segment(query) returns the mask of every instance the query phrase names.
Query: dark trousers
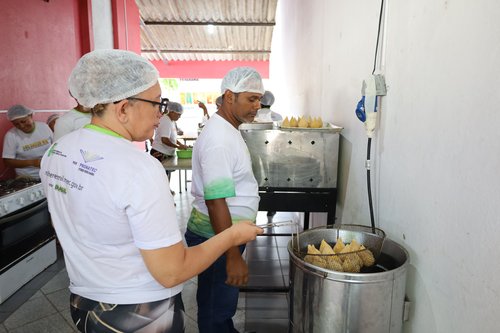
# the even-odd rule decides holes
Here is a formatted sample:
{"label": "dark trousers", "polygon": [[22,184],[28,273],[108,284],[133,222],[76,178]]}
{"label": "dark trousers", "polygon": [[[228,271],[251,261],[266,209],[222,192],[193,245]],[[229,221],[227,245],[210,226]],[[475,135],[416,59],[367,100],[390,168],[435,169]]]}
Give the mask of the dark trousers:
{"label": "dark trousers", "polygon": [[[200,333],[231,333],[238,332],[234,327],[232,318],[235,314],[237,307],[239,292],[239,288],[227,285],[225,282],[227,277],[226,272],[226,256],[224,255],[219,258],[208,268],[198,276],[197,302],[198,306],[198,327]],[[186,241],[189,246],[195,246],[202,243],[208,239],[187,230],[185,235]],[[246,246],[241,246],[240,250],[242,254]]]}

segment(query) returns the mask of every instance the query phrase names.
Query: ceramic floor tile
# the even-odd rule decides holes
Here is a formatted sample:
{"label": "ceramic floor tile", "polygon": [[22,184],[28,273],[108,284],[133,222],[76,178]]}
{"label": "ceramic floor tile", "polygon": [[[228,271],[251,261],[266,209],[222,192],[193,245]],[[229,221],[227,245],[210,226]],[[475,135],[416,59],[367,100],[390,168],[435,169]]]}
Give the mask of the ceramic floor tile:
{"label": "ceramic floor tile", "polygon": [[43,297],[37,297],[39,298],[32,299],[25,303],[10,316],[4,321],[5,327],[10,330],[36,321],[40,319],[56,313],[57,311],[55,307],[49,302],[47,298]]}
{"label": "ceramic floor tile", "polygon": [[288,320],[282,319],[270,319],[266,320],[260,319],[247,319],[245,326],[245,330],[250,332],[263,333],[288,333]]}
{"label": "ceramic floor tile", "polygon": [[246,300],[246,319],[288,319],[288,299],[286,293],[248,293]]}
{"label": "ceramic floor tile", "polygon": [[280,260],[269,260],[263,261],[249,260],[248,263],[249,274],[254,275],[262,275],[277,276],[282,275],[282,268]]}
{"label": "ceramic floor tile", "polygon": [[76,331],[79,331],[76,328],[76,327],[73,322],[69,308],[69,304],[67,310],[60,311],[60,313],[69,325]]}
{"label": "ceramic floor tile", "polygon": [[266,248],[264,247],[254,247],[246,249],[246,256],[247,260],[254,260],[258,261],[271,260],[278,260],[279,258],[278,252],[275,247]]}
{"label": "ceramic floor tile", "polygon": [[66,289],[69,287],[69,283],[70,283],[68,275],[66,269],[63,269],[58,273],[48,282],[41,288],[41,290],[44,294],[48,294],[59,290]]}
{"label": "ceramic floor tile", "polygon": [[46,295],[47,298],[58,311],[61,311],[69,309],[70,292],[68,288],[65,288],[52,293]]}
{"label": "ceramic floor tile", "polygon": [[31,333],[35,332],[40,333],[74,333],[75,331],[58,312],[56,314],[46,317],[30,323],[21,327],[15,329],[9,330],[9,333]]}

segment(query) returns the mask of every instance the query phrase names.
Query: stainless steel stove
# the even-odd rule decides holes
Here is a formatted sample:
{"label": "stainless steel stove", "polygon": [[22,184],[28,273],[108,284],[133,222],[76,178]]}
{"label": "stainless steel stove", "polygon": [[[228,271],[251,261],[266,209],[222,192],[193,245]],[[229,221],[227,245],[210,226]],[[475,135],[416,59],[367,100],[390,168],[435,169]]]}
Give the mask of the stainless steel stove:
{"label": "stainless steel stove", "polygon": [[41,182],[29,179],[24,179],[20,178],[20,179],[9,180],[0,182],[0,217],[7,215],[22,209],[46,198],[43,191]]}
{"label": "stainless steel stove", "polygon": [[41,182],[27,179],[14,179],[0,182],[0,303],[2,303],[22,286],[57,260],[55,235],[51,223],[46,200]]}

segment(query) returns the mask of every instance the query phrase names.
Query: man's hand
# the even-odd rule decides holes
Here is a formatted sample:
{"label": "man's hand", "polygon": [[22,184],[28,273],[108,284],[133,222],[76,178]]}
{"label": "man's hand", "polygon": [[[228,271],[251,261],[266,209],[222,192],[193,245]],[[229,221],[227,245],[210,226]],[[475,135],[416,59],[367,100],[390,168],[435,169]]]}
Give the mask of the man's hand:
{"label": "man's hand", "polygon": [[226,284],[236,286],[245,286],[248,282],[248,268],[246,263],[243,259],[237,247],[234,247],[226,252],[226,268],[227,278],[225,282]]}

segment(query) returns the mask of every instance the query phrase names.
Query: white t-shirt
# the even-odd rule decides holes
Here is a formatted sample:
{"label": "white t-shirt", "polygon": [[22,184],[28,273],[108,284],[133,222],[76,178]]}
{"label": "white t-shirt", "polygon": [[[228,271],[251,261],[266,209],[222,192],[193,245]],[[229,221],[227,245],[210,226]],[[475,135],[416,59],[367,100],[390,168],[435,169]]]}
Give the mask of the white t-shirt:
{"label": "white t-shirt", "polygon": [[56,141],[63,136],[90,123],[91,121],[91,113],[84,113],[80,112],[75,109],[72,109],[62,115],[56,122],[54,129],[54,141]]}
{"label": "white t-shirt", "polygon": [[171,142],[175,144],[177,141],[177,132],[175,127],[175,123],[167,116],[169,115],[165,115],[161,117],[159,125],[156,130],[152,146],[152,148],[166,155],[171,156],[175,156],[175,148],[165,145],[160,138],[164,137],[169,138]]}
{"label": "white t-shirt", "polygon": [[64,251],[66,266],[70,279],[70,291],[96,301],[117,304],[129,304],[149,302],[168,298],[182,291],[182,284],[172,288],[165,288],[155,280],[146,267],[139,249],[156,249],[170,246],[182,241],[173,200],[164,169],[155,158],[144,152],[131,142],[110,131],[92,125],[88,125],[67,135],[53,145],[43,157],[40,174],[55,230]]}
{"label": "white t-shirt", "polygon": [[275,112],[268,108],[263,108],[259,109],[256,116],[254,120],[256,122],[264,122],[279,121],[283,120],[283,118],[279,113]]}
{"label": "white t-shirt", "polygon": [[246,220],[255,221],[257,215],[260,198],[258,194],[258,184],[253,174],[250,154],[240,132],[218,114],[214,114],[209,120],[201,132],[194,146],[192,161],[192,188],[191,192],[194,197],[193,207],[196,211],[191,217],[188,223],[188,230],[207,238],[214,235],[210,222],[205,200],[225,198],[233,221]]}
{"label": "white t-shirt", "polygon": [[[16,128],[11,128],[5,135],[2,156],[3,158],[23,160],[40,159],[53,142],[53,133],[47,124],[41,122],[35,121],[35,127],[34,131],[30,133],[26,133]],[[27,167],[25,168],[16,168],[15,171],[17,176],[26,176],[34,178],[39,178],[39,168],[33,167]]]}

